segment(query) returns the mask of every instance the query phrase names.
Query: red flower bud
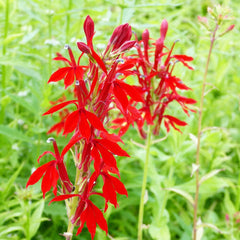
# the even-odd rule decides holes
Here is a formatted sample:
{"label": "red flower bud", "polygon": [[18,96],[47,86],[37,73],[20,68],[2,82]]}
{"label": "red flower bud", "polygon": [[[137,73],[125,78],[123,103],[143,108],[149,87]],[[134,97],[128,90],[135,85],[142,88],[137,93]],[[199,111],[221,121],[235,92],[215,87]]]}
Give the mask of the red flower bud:
{"label": "red flower bud", "polygon": [[86,36],[87,44],[90,46],[92,46],[92,40],[94,33],[94,23],[90,16],[87,16],[85,21],[84,24],[84,31]]}
{"label": "red flower bud", "polygon": [[134,41],[127,41],[121,45],[120,50],[120,52],[123,52],[132,48],[132,46],[133,48],[136,43],[135,39]]}
{"label": "red flower bud", "polygon": [[82,51],[84,53],[89,54],[90,53],[90,49],[85,43],[81,42],[77,42],[77,45],[80,51]]}

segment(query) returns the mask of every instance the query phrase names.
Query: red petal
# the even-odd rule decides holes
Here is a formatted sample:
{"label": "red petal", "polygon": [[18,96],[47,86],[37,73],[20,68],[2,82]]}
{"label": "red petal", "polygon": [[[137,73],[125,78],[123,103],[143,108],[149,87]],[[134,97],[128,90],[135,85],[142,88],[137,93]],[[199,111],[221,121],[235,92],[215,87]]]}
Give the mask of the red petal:
{"label": "red petal", "polygon": [[93,209],[91,201],[88,201],[88,205],[86,211],[85,209],[87,217],[86,218],[86,224],[89,232],[90,232],[92,240],[93,240],[94,237],[96,232],[96,217],[94,213],[94,209]]}
{"label": "red petal", "polygon": [[92,82],[90,92],[89,93],[89,97],[91,95],[94,90],[95,87],[98,79],[98,69],[96,69],[93,81]]}
{"label": "red petal", "polygon": [[166,115],[162,116],[170,120],[170,122],[172,122],[180,126],[186,126],[187,124],[187,123],[176,118],[172,116],[168,115]]}
{"label": "red petal", "polygon": [[45,196],[46,192],[50,191],[51,187],[53,187],[53,192],[56,197],[57,189],[57,182],[59,177],[58,172],[55,165],[56,165],[56,161],[52,161],[51,165],[49,165],[48,169],[47,169],[42,181],[41,187],[43,194],[43,198],[45,198]]}
{"label": "red petal", "polygon": [[39,164],[40,159],[45,155],[48,154],[51,154],[56,160],[56,157],[54,153],[50,151],[45,151],[44,153],[39,156],[37,160]]}
{"label": "red petal", "polygon": [[77,127],[79,120],[79,111],[77,110],[75,111],[70,114],[69,115],[66,120],[64,126],[64,131],[63,133],[64,135],[69,133],[75,130]]}
{"label": "red petal", "polygon": [[61,123],[58,123],[54,125],[48,130],[47,134],[53,133],[55,130],[57,135],[64,129],[64,122],[59,122]]}
{"label": "red petal", "polygon": [[96,141],[102,145],[107,149],[111,151],[114,155],[115,154],[119,156],[123,156],[130,157],[127,152],[122,149],[118,144],[113,142],[106,139],[97,139]]}
{"label": "red petal", "polygon": [[195,59],[190,56],[184,55],[174,55],[172,56],[171,57],[171,58],[175,58],[179,60],[180,61],[192,61]]}
{"label": "red petal", "polygon": [[128,99],[125,93],[118,84],[114,84],[113,92],[115,96],[121,105],[124,111],[126,111],[128,104]]}
{"label": "red petal", "polygon": [[61,195],[53,198],[49,203],[49,205],[53,202],[66,200],[67,199],[74,197],[81,197],[81,195],[77,194],[64,194],[66,195]]}
{"label": "red petal", "polygon": [[120,194],[128,196],[128,194],[126,189],[123,183],[117,178],[110,175],[109,174],[110,180],[111,178],[112,184],[113,184],[116,191]]}
{"label": "red petal", "polygon": [[103,125],[103,124],[98,117],[94,114],[88,111],[85,111],[86,115],[87,118],[93,127],[97,129],[102,131],[106,131]]}
{"label": "red petal", "polygon": [[75,78],[74,77],[74,69],[70,69],[72,70],[69,70],[65,78],[64,77],[64,81],[65,89],[73,83]]}
{"label": "red petal", "polygon": [[43,116],[46,115],[51,114],[59,110],[72,103],[76,103],[78,101],[76,100],[69,100],[71,101],[67,101],[54,106],[55,107],[50,108],[48,111],[43,114]]}
{"label": "red petal", "polygon": [[81,140],[82,137],[78,135],[80,134],[78,133],[79,132],[75,133],[68,143],[64,148],[61,154],[61,158],[65,157],[64,156],[72,146],[80,140]]}
{"label": "red petal", "polygon": [[61,68],[56,71],[53,73],[48,81],[48,83],[51,82],[56,82],[64,78],[68,72],[68,71],[72,69],[71,67],[63,67],[65,68]]}
{"label": "red petal", "polygon": [[94,160],[94,168],[96,172],[99,172],[101,162],[101,158],[100,155],[95,146],[93,146],[91,153],[91,155]]}
{"label": "red petal", "polygon": [[49,166],[52,162],[52,161],[49,162],[36,169],[31,175],[26,185],[26,189],[29,185],[33,185],[38,182],[46,171]]}
{"label": "red petal", "polygon": [[118,83],[127,93],[132,99],[138,102],[144,102],[144,100],[139,90],[136,86],[131,86],[123,82],[119,81],[118,82]]}
{"label": "red petal", "polygon": [[113,153],[111,153],[105,148],[98,144],[97,143],[97,147],[99,151],[101,154],[103,161],[109,166],[113,166],[111,167],[117,168],[116,160],[112,154]]}
{"label": "red petal", "polygon": [[83,80],[84,69],[83,71],[82,67],[78,66],[77,68],[76,66],[75,72],[76,80]]}
{"label": "red petal", "polygon": [[102,132],[104,131],[100,132],[100,137],[108,140],[114,142],[122,142],[123,144],[123,142],[119,136],[115,134],[110,134],[106,132]]}
{"label": "red petal", "polygon": [[106,67],[104,63],[98,54],[92,49],[91,48],[92,54],[91,53],[92,56],[104,72],[105,73],[107,73],[107,71]]}
{"label": "red petal", "polygon": [[58,61],[63,61],[69,63],[67,64],[71,65],[71,62],[66,58],[61,55],[62,56],[59,56],[52,59]]}
{"label": "red petal", "polygon": [[91,134],[91,130],[88,121],[87,123],[87,119],[84,112],[82,111],[81,110],[80,119],[79,130],[83,137],[87,138],[88,140]]}
{"label": "red petal", "polygon": [[[102,212],[91,202],[91,206],[93,209],[96,219],[96,221],[100,228],[107,233],[108,232],[108,228],[107,223],[104,217]],[[90,201],[89,202],[90,204]]]}
{"label": "red petal", "polygon": [[65,164],[64,163],[63,161],[58,161],[57,164],[59,173],[59,177],[60,177],[62,183],[65,187],[68,192],[72,192],[73,186],[69,179]]}

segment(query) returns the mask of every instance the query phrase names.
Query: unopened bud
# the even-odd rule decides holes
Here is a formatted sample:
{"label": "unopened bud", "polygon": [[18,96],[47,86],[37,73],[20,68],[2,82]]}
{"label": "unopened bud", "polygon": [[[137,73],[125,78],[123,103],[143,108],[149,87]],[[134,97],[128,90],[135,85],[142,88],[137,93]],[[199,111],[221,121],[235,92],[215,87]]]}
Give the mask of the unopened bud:
{"label": "unopened bud", "polygon": [[135,46],[136,42],[137,41],[126,41],[125,43],[121,45],[120,50],[120,52],[123,52],[130,49]]}
{"label": "unopened bud", "polygon": [[81,42],[77,42],[77,45],[80,51],[82,51],[84,53],[89,54],[90,53],[90,49],[85,43]]}

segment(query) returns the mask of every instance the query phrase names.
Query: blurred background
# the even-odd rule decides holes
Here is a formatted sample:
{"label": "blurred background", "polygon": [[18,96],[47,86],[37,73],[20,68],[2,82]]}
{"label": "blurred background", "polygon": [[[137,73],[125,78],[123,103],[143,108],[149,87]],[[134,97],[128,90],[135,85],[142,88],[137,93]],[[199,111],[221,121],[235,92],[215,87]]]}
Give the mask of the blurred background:
{"label": "blurred background", "polygon": [[[202,240],[239,239],[240,215],[239,211],[240,203],[239,175],[240,155],[240,73],[239,66],[240,62],[239,27],[240,4],[238,0],[213,1],[209,0],[147,0],[119,0],[115,1],[101,0],[50,0],[46,1],[34,0],[0,0],[0,52],[1,107],[0,115],[0,240],[11,239],[41,240],[64,239],[60,234],[67,230],[67,220],[64,203],[55,203],[49,206],[51,194],[43,202],[40,183],[26,190],[25,185],[33,169],[37,167],[37,158],[44,151],[51,150],[51,146],[46,143],[48,130],[58,120],[57,116],[41,116],[50,106],[49,101],[55,101],[65,92],[62,84],[46,85],[50,75],[62,65],[51,60],[57,52],[69,56],[63,46],[69,44],[77,57],[80,53],[76,46],[76,40],[86,41],[82,27],[86,16],[90,15],[95,23],[94,47],[101,51],[106,45],[115,27],[120,24],[128,22],[139,37],[146,28],[150,30],[150,37],[158,39],[161,21],[165,18],[170,24],[165,44],[170,48],[175,40],[179,40],[174,49],[174,54],[185,54],[194,57],[192,64],[195,70],[191,71],[179,64],[175,69],[175,74],[193,90],[184,96],[194,97],[199,103],[204,70],[210,44],[208,32],[199,24],[197,16],[207,16],[207,6],[213,7],[216,3],[231,8],[234,19],[228,22],[236,25],[233,31],[217,40],[211,58],[206,95],[204,103],[200,175],[202,176],[210,172],[219,171],[201,185],[199,204],[199,214],[204,224]],[[193,114],[189,117],[181,113],[180,108],[173,105],[171,110],[179,117],[188,123],[187,127],[181,128],[182,134],[172,131],[166,140],[151,147],[151,155],[144,218],[144,239],[165,240],[174,239],[190,240],[192,235],[193,208],[188,198],[194,196],[195,186],[194,179],[191,175],[192,165],[195,161],[197,125],[197,114]],[[125,144],[124,149],[131,155],[130,159],[119,158],[118,162],[122,180],[128,190],[129,198],[119,196],[119,209],[110,207],[105,215],[109,226],[109,236],[98,229],[95,239],[135,240],[137,236],[137,221],[142,179],[142,173],[144,150],[134,145],[131,139],[140,143],[144,143],[139,137],[136,130],[132,129],[123,138]],[[57,136],[53,134],[62,148],[67,140],[61,135]],[[84,229],[83,234],[72,239],[90,239],[90,234]],[[67,159],[67,166],[71,168],[71,155]],[[166,135],[164,129],[159,137]]]}

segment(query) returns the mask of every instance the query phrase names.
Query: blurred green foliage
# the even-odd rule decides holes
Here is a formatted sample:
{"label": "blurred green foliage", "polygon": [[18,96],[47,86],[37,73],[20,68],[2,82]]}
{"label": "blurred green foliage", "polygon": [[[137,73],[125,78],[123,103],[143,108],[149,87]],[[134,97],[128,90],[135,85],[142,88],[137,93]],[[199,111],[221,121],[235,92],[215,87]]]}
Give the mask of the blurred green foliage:
{"label": "blurred green foliage", "polygon": [[[180,65],[175,67],[175,73],[194,90],[187,95],[199,101],[204,68],[209,47],[208,32],[198,23],[197,15],[206,16],[207,7],[219,3],[232,8],[236,26],[234,30],[216,41],[211,59],[203,116],[203,129],[201,148],[201,166],[200,175],[204,176],[200,191],[199,213],[204,226],[202,240],[239,239],[238,213],[240,205],[240,175],[239,171],[240,159],[240,105],[239,14],[240,4],[238,0],[213,1],[209,0],[158,0],[118,0],[114,2],[107,0],[51,0],[47,1],[33,0],[0,0],[0,26],[3,30],[0,34],[1,47],[0,64],[1,83],[0,152],[0,239],[32,239],[36,240],[64,239],[58,234],[66,231],[67,223],[64,204],[58,203],[43,207],[44,202],[41,198],[39,185],[28,190],[24,189],[33,167],[37,167],[36,159],[43,151],[50,150],[46,142],[47,136],[46,132],[56,119],[40,116],[49,106],[49,101],[54,101],[65,91],[61,84],[48,86],[47,81],[50,75],[60,65],[52,60],[56,52],[66,53],[63,47],[67,43],[78,53],[75,42],[79,39],[85,41],[82,28],[83,22],[88,14],[94,19],[96,32],[94,42],[98,49],[103,49],[115,27],[127,21],[140,38],[143,29],[149,28],[151,38],[158,38],[160,25],[163,18],[169,21],[169,29],[166,40],[166,45],[170,46],[175,40],[180,39],[173,51],[177,54],[186,54],[195,57],[193,63],[195,70],[191,72]],[[195,182],[191,174],[196,152],[197,116],[193,114],[188,118],[179,112],[176,105],[168,111],[174,111],[190,124],[182,130],[183,134],[172,131],[165,141],[155,144],[151,149],[151,162],[149,167],[148,188],[146,199],[144,218],[144,239],[176,239],[187,240],[191,238],[193,211],[191,202],[195,189]],[[109,238],[98,229],[96,239],[135,240],[137,235],[137,220],[142,178],[142,171],[144,150],[134,145],[131,139],[143,143],[133,128],[124,136],[125,148],[132,157],[128,159],[121,158],[118,162],[122,180],[126,185],[129,195],[128,199],[119,196],[119,209],[109,208],[106,215],[109,226]],[[88,231],[82,231],[81,240],[90,238]],[[66,143],[66,138],[59,136],[58,140],[60,147]],[[230,219],[226,221],[226,213]],[[50,201],[46,199],[45,206]]]}

